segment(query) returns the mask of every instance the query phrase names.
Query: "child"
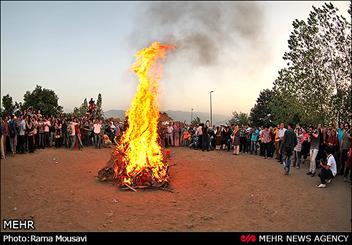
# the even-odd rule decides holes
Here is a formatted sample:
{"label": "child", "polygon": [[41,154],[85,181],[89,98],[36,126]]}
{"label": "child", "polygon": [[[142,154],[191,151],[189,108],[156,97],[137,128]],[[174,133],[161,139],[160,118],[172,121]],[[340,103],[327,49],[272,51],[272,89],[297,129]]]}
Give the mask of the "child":
{"label": "child", "polygon": [[187,129],[184,131],[182,138],[183,136],[183,146],[188,146],[189,144],[191,135],[190,134]]}

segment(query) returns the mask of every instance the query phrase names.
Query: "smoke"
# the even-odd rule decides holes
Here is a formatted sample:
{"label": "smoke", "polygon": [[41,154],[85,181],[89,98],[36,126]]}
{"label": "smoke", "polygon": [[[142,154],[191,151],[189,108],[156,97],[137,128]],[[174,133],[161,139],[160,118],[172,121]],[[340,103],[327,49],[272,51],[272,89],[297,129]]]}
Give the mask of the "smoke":
{"label": "smoke", "polygon": [[176,45],[178,54],[187,54],[187,57],[199,65],[216,65],[220,57],[226,52],[235,52],[235,49],[240,47],[242,42],[254,47],[260,39],[262,32],[263,13],[257,3],[253,2],[151,2],[142,4],[144,11],[139,16],[134,24],[135,28],[131,36],[131,44],[139,47],[147,45],[156,40],[163,42],[171,43]]}

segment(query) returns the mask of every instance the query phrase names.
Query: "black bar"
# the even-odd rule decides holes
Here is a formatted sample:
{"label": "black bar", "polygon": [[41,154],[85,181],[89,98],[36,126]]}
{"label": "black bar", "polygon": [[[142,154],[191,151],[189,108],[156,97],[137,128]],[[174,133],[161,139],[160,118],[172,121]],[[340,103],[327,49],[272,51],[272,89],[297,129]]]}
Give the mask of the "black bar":
{"label": "black bar", "polygon": [[314,244],[324,244],[328,243],[333,244],[351,244],[351,232],[11,232],[1,231],[1,242],[6,243],[14,243],[18,244],[25,243],[35,243],[48,244],[53,243],[98,244],[104,244],[113,241],[117,244],[121,244],[126,241],[129,244],[137,243],[140,244],[175,244],[190,242],[203,242],[207,244],[223,244],[223,242],[230,244],[263,244],[268,243],[291,244],[295,243]]}

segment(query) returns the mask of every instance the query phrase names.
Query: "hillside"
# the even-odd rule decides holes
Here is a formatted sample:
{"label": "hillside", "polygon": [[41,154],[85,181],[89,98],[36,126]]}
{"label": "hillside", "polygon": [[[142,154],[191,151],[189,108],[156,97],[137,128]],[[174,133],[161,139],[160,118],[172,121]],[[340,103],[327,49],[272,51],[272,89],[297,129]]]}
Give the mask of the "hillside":
{"label": "hillside", "polygon": [[[176,121],[184,121],[189,122],[191,118],[191,113],[192,112],[167,110],[168,111],[165,111],[168,115]],[[107,118],[112,117],[117,117],[121,119],[124,117],[125,110],[109,110],[105,112],[104,113],[104,114]],[[219,114],[213,114],[213,124],[216,125],[226,123],[230,118],[230,116],[227,116]],[[193,112],[193,118],[198,117],[199,117],[202,122],[204,122],[209,119],[209,113],[207,112]]]}

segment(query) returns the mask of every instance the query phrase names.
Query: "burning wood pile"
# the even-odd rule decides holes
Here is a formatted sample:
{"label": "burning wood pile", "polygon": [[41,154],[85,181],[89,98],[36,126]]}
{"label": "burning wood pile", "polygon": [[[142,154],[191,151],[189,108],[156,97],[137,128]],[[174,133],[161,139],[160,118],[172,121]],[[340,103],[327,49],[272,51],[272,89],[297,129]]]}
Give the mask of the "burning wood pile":
{"label": "burning wood pile", "polygon": [[160,79],[162,71],[162,66],[158,61],[164,59],[166,52],[175,47],[170,45],[165,45],[155,42],[149,47],[139,51],[136,56],[137,60],[132,67],[139,79],[139,84],[134,98],[129,109],[126,113],[128,120],[128,127],[122,136],[120,143],[113,152],[111,159],[105,167],[98,172],[98,178],[102,181],[110,180],[115,181],[123,189],[129,189],[135,191],[139,188],[167,188],[169,185],[169,168],[167,160],[167,154],[163,154],[159,142],[157,129],[159,117],[159,109],[157,101],[158,89],[158,82]]}

